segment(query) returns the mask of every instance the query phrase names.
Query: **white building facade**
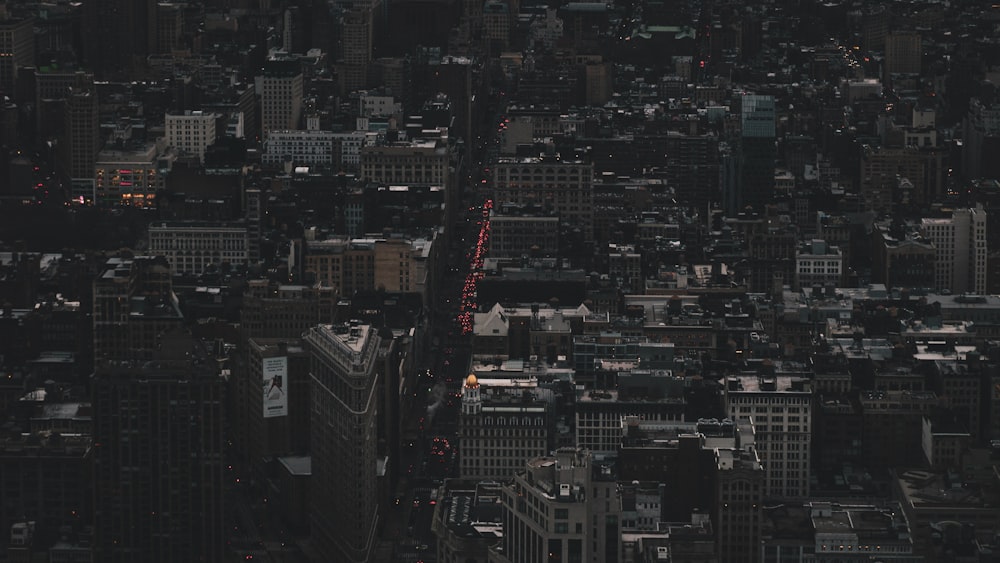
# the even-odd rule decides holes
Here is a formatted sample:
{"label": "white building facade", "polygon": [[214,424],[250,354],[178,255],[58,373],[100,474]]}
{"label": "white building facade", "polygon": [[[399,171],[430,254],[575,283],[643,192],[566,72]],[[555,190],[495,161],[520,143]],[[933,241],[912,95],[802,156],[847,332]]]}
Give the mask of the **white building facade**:
{"label": "white building facade", "polygon": [[987,249],[986,238],[986,213],[979,203],[976,208],[954,209],[951,218],[924,218],[921,222],[921,232],[932,241],[936,250],[935,263],[935,281],[938,289],[946,289],[956,294],[970,292],[986,294]]}
{"label": "white building facade", "polygon": [[764,496],[775,498],[806,498],[810,493],[810,468],[812,388],[808,381],[787,376],[739,376],[726,378],[724,392],[727,415],[734,420],[751,419],[756,431],[755,439],[757,451],[765,469]]}
{"label": "white building facade", "polygon": [[216,123],[220,116],[216,114],[199,111],[187,111],[182,114],[165,114],[165,135],[168,146],[176,147],[180,152],[198,156],[199,160],[204,163],[205,150],[216,142]]}
{"label": "white building facade", "polygon": [[246,265],[249,259],[249,244],[246,227],[242,225],[227,225],[216,223],[170,223],[165,222],[149,225],[149,254],[166,256],[170,264],[172,273],[184,273],[201,274],[210,266],[218,266],[225,263],[235,266]]}
{"label": "white building facade", "polygon": [[315,130],[276,130],[270,132],[264,143],[265,150],[261,158],[263,165],[280,165],[287,157],[296,165],[329,166],[334,165],[335,153],[335,133]]}

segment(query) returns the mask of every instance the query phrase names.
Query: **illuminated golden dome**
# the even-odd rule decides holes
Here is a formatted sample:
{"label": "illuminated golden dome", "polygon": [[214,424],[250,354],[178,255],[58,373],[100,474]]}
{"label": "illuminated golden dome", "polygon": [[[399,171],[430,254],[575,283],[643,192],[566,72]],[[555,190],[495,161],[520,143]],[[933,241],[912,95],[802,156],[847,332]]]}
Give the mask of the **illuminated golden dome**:
{"label": "illuminated golden dome", "polygon": [[469,374],[466,380],[465,386],[468,388],[478,388],[479,386],[477,377],[473,374]]}

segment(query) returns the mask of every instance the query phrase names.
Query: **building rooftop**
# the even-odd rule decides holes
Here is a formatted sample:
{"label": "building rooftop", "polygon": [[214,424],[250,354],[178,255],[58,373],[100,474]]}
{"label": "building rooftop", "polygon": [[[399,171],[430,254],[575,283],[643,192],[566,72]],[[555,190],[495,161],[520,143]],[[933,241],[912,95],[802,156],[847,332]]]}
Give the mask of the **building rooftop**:
{"label": "building rooftop", "polygon": [[997,499],[985,489],[966,483],[957,475],[920,469],[902,469],[895,472],[897,491],[901,496],[901,500],[917,509],[937,507],[947,507],[973,509],[988,509],[993,510]]}
{"label": "building rooftop", "polygon": [[739,376],[731,376],[726,378],[726,389],[730,392],[770,392],[811,394],[810,382],[800,377],[779,375],[775,376],[741,375]]}
{"label": "building rooftop", "polygon": [[278,458],[279,463],[283,466],[288,473],[295,476],[312,476],[312,460],[311,456],[283,456]]}
{"label": "building rooftop", "polygon": [[493,482],[485,482],[473,483],[455,480],[447,485],[456,488],[447,492],[442,500],[443,519],[448,528],[458,536],[466,538],[478,538],[489,541],[499,539],[502,535],[503,529],[501,520],[502,508],[500,500],[500,484]]}

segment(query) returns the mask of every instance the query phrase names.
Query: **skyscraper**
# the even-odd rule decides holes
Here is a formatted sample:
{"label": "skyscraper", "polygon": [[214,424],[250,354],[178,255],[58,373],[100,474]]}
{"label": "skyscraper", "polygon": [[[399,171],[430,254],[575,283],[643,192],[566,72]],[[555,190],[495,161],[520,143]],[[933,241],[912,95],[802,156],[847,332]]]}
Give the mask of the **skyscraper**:
{"label": "skyscraper", "polygon": [[319,325],[308,331],[302,338],[310,355],[310,365],[312,481],[310,487],[311,532],[321,556],[330,561],[366,563],[373,559],[380,516],[379,491],[385,471],[384,462],[380,461],[380,420],[384,410],[381,402],[386,352],[392,340],[384,340],[372,326],[352,323],[348,325]]}
{"label": "skyscraper", "polygon": [[94,0],[83,3],[83,23],[84,61],[99,79],[120,79],[131,78],[142,72],[148,55],[155,51],[158,35],[156,23],[157,5],[156,0]]}
{"label": "skyscraper", "polygon": [[751,419],[756,431],[755,444],[766,473],[763,488],[764,497],[803,498],[809,495],[810,485],[810,452],[812,419],[811,412],[813,397],[809,381],[787,376],[764,375],[754,376],[728,377],[725,382],[724,395],[727,416],[734,420]]}
{"label": "skyscraper", "polygon": [[303,99],[303,76],[299,61],[290,60],[270,60],[265,63],[260,81],[261,116],[262,138],[266,138],[271,130],[293,130],[299,128]]}
{"label": "skyscraper", "polygon": [[775,142],[775,116],[774,97],[766,95],[743,94],[742,101],[740,150],[738,164],[739,172],[737,189],[734,208],[726,210],[731,213],[740,211],[748,205],[761,212],[764,205],[772,201],[774,194]]}
{"label": "skyscraper", "polygon": [[98,369],[92,379],[94,420],[94,521],[95,527],[94,560],[109,562],[131,562],[222,561],[224,548],[223,527],[223,434],[223,384],[213,362],[189,335],[177,330],[159,339],[159,350],[153,360],[141,365],[120,365]]}
{"label": "skyscraper", "polygon": [[173,292],[169,265],[164,257],[113,257],[108,260],[101,275],[93,282],[93,298],[94,356],[96,365],[149,360],[157,346],[160,335],[180,326],[183,322],[176,297]]}
{"label": "skyscraper", "polygon": [[356,90],[362,89],[367,86],[369,68],[372,57],[374,30],[373,11],[368,8],[355,8],[345,13],[341,23],[341,55],[338,68],[341,95],[345,96]]}
{"label": "skyscraper", "polygon": [[982,294],[986,293],[987,250],[986,233],[987,221],[985,212],[980,204],[976,208],[954,209],[950,218],[924,218],[921,222],[921,232],[933,242],[936,250],[935,263],[935,280],[937,289],[947,289],[954,293],[972,292]]}
{"label": "skyscraper", "polygon": [[5,19],[0,13],[0,97],[5,95],[14,100],[18,70],[21,67],[34,65],[35,48],[33,30],[33,19]]}

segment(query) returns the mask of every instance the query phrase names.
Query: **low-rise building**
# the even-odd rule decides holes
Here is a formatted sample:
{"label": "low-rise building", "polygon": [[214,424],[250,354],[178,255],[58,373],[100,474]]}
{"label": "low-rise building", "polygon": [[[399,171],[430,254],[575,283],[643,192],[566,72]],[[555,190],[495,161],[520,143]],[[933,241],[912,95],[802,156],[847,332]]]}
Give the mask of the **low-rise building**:
{"label": "low-rise building", "polygon": [[810,502],[805,504],[784,504],[765,508],[763,512],[763,527],[761,537],[760,555],[762,563],[777,563],[783,561],[814,561],[818,563],[828,563],[862,561],[886,561],[912,563],[924,561],[915,551],[907,516],[894,503],[884,506],[843,504],[826,502]]}
{"label": "low-rise building", "polygon": [[481,482],[450,479],[445,482],[442,498],[436,504],[432,529],[437,538],[437,556],[440,561],[460,561],[464,563],[483,563],[487,561],[489,548],[498,544],[503,535],[503,528],[501,519],[500,486],[497,482]]}
{"label": "low-rise building", "polygon": [[224,264],[237,267],[247,265],[249,258],[249,243],[246,226],[238,223],[164,222],[149,225],[149,251],[154,255],[166,257],[173,273],[182,273],[202,274],[211,266],[220,266]]}

